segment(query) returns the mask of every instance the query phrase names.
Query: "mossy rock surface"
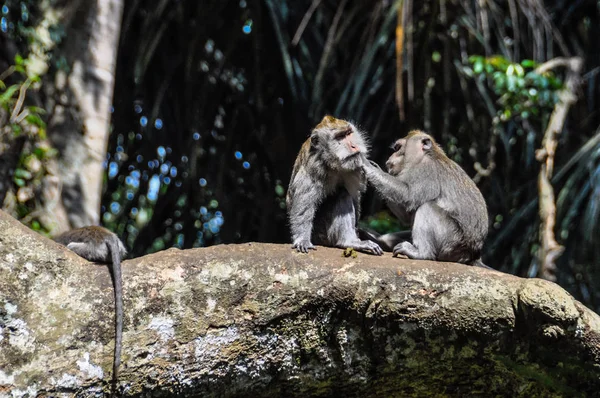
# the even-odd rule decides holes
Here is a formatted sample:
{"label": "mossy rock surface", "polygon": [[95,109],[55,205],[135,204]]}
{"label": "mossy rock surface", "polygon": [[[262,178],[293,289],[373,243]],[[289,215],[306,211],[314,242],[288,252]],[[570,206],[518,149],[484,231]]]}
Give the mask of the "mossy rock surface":
{"label": "mossy rock surface", "polygon": [[[356,257],[344,257],[341,250],[321,247],[307,255],[293,252],[288,245],[250,243],[180,251],[173,249],[127,261],[123,265],[125,301],[125,330],[119,390],[126,396],[184,396],[342,397],[471,396],[522,397],[595,396],[600,389],[600,318],[555,284],[537,279],[524,279],[497,272],[458,264],[403,260],[386,255],[379,257],[358,253]],[[113,348],[113,295],[108,267],[89,263],[30,231],[0,211],[0,396],[100,396],[108,390]]]}

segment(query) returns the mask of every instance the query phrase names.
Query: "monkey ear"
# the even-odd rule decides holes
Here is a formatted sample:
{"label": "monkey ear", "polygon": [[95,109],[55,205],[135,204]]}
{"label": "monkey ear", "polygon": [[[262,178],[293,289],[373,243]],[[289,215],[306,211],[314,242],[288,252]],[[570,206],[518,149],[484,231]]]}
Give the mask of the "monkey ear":
{"label": "monkey ear", "polygon": [[311,137],[311,146],[315,146],[318,145],[319,140],[318,139],[318,135],[316,134],[312,134]]}
{"label": "monkey ear", "polygon": [[424,138],[422,141],[422,148],[425,150],[430,150],[432,147],[432,143],[431,139],[427,138]]}

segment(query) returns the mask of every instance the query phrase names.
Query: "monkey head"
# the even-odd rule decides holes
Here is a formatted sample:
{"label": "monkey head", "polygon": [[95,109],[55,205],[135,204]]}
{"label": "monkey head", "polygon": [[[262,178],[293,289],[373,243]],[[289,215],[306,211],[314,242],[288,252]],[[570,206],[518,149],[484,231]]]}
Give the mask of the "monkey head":
{"label": "monkey head", "polygon": [[328,115],[324,117],[320,123],[314,128],[311,134],[311,149],[320,152],[327,166],[334,170],[339,170],[354,171],[360,169],[362,164],[362,155],[367,155],[368,149],[362,132],[357,129],[352,123]]}
{"label": "monkey head", "polygon": [[413,130],[404,138],[398,140],[390,147],[395,151],[386,162],[386,166],[389,174],[393,175],[397,175],[406,167],[410,165],[416,165],[425,159],[438,151],[443,151],[431,136],[419,130]]}

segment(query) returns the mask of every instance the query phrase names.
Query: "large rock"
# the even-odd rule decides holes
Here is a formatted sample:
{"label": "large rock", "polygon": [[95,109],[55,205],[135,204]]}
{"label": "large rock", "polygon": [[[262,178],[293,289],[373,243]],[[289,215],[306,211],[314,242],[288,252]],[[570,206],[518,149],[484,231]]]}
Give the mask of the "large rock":
{"label": "large rock", "polygon": [[[555,284],[537,279],[524,279],[493,271],[458,264],[406,260],[362,254],[345,258],[340,250],[320,247],[309,255],[296,253],[287,245],[252,243],[181,251],[173,249],[124,262],[125,321],[120,389],[125,395],[163,396],[173,393],[206,397],[247,396],[403,397],[408,396],[594,396],[600,389],[600,318]],[[0,212],[0,396],[100,396],[108,390],[113,348],[113,305],[111,280],[107,266],[90,264]]]}

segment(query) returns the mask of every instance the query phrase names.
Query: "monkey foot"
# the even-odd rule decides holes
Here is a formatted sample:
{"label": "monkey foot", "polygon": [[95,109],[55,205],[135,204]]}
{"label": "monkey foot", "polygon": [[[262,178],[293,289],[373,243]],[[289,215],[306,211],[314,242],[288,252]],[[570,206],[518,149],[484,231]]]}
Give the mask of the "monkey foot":
{"label": "monkey foot", "polygon": [[316,250],[316,247],[309,241],[301,241],[294,243],[292,247],[294,250],[294,248],[299,252],[304,253],[308,253],[308,250]]}

